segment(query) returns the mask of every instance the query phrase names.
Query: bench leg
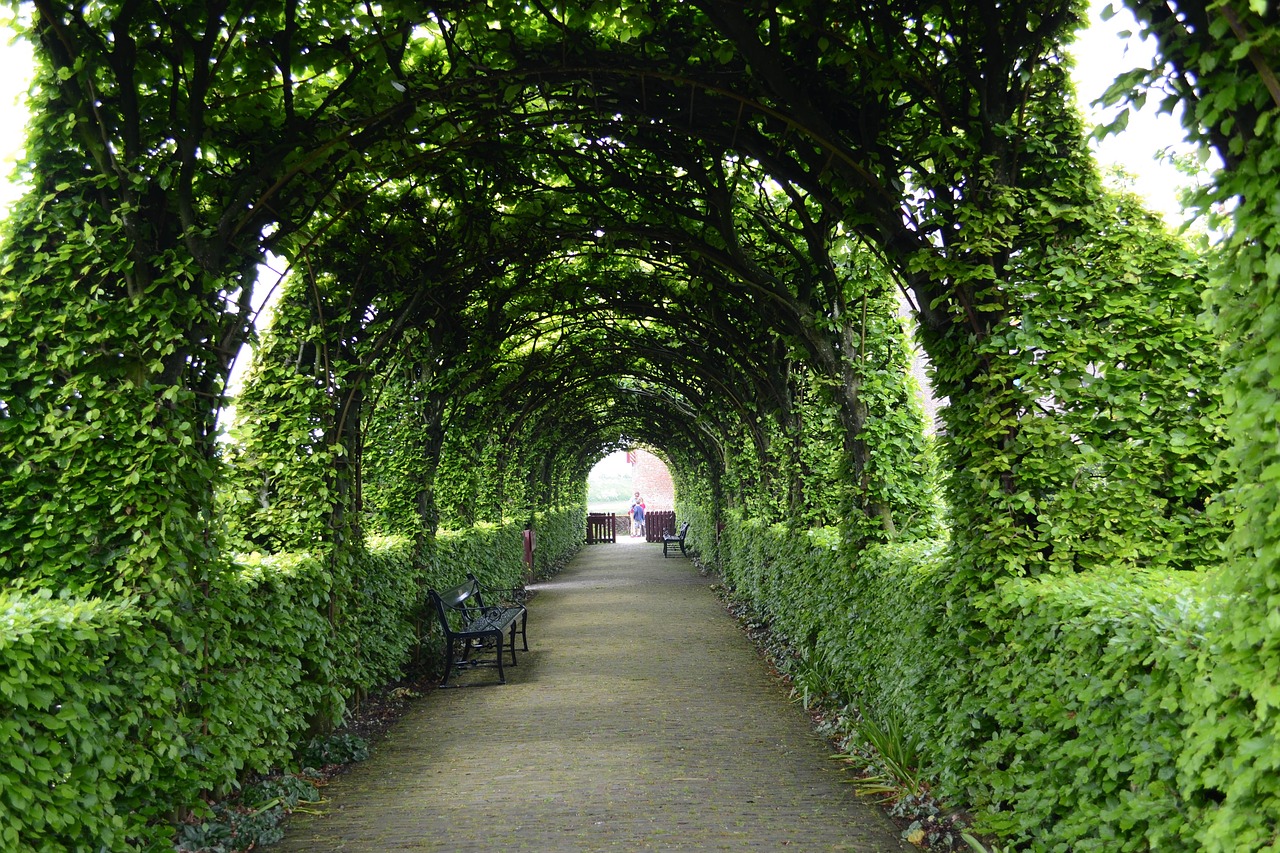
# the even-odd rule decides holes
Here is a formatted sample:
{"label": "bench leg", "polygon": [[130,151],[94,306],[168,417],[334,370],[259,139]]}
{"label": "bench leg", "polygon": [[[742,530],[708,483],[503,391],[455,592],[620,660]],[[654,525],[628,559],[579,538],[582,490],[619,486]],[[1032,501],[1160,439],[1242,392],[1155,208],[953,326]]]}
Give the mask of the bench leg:
{"label": "bench leg", "polygon": [[446,663],[446,668],[443,680],[440,687],[447,687],[449,678],[454,664],[454,639],[450,636],[446,641],[447,648]]}
{"label": "bench leg", "polygon": [[495,630],[495,645],[496,657],[500,684],[506,684],[506,680],[503,665],[503,656],[504,638],[501,630]]}
{"label": "bench leg", "polygon": [[527,611],[521,614],[520,631],[520,635],[522,639],[523,651],[530,651],[527,642],[527,634],[526,630],[527,626]]}

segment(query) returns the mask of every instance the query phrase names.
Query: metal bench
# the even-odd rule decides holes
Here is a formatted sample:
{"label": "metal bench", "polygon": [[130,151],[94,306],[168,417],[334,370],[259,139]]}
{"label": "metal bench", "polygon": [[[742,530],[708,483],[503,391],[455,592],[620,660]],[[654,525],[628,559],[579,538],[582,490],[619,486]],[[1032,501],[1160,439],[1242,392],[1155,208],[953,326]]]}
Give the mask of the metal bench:
{"label": "metal bench", "polygon": [[[473,574],[468,573],[468,581],[445,591],[429,590],[429,595],[438,616],[446,644],[446,667],[441,686],[446,688],[453,669],[496,664],[500,684],[507,683],[503,666],[504,646],[509,649],[512,667],[516,665],[516,636],[523,638],[523,651],[528,651],[526,630],[527,610],[520,600],[522,591],[486,589]],[[481,648],[490,641],[494,646],[495,661],[474,660],[471,656],[473,649]],[[490,593],[492,603],[486,603],[483,596]],[[494,600],[495,595],[506,600]]]}
{"label": "metal bench", "polygon": [[664,558],[668,556],[668,548],[674,544],[678,544],[682,555],[687,556],[685,540],[691,522],[685,521],[680,527],[679,534],[669,533],[663,534],[663,550]]}

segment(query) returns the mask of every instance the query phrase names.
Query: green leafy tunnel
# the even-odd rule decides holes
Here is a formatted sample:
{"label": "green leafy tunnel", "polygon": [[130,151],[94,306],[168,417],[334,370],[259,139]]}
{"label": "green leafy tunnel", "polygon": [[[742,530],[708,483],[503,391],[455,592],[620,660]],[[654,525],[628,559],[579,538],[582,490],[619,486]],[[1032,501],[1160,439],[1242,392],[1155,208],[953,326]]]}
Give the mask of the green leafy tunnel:
{"label": "green leafy tunnel", "polygon": [[[989,831],[1040,849],[1262,849],[1275,842],[1278,539],[1275,145],[1277,19],[1267,2],[1133,3],[1140,25],[1161,47],[1158,66],[1121,77],[1110,97],[1136,103],[1159,91],[1181,108],[1189,136],[1224,162],[1196,203],[1223,238],[1211,247],[1173,234],[1133,196],[1103,186],[1073,101],[1066,50],[1085,12],[1081,3],[727,2],[344,4],[324,0],[54,3],[16,3],[38,61],[26,169],[31,188],[7,221],[0,292],[1,691],[14,776],[0,790],[0,838],[13,844],[164,846],[174,813],[275,765],[431,644],[419,627],[423,590],[475,566],[504,583],[520,580],[518,530],[529,523],[544,533],[538,569],[568,557],[582,539],[586,474],[604,453],[643,444],[669,461],[693,548],[794,647],[799,680],[873,718],[902,718],[941,794],[973,805]],[[287,262],[265,317],[260,266],[270,253]],[[912,361],[923,356],[940,415],[926,416]],[[228,394],[232,365],[252,346],[245,387]],[[90,786],[99,806],[72,807]]]}

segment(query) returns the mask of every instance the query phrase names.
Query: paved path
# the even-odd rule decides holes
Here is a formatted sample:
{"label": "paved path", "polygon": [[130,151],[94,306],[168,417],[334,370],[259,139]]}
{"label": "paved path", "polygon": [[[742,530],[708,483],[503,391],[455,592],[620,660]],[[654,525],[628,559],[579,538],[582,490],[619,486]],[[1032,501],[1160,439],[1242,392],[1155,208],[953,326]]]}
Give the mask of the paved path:
{"label": "paved path", "polygon": [[856,800],[828,746],[813,734],[807,715],[788,699],[759,656],[686,558],[663,558],[660,547],[624,540],[615,545],[588,545],[559,575],[539,585],[529,610],[530,653],[522,653],[505,686],[492,685],[495,669],[466,670],[457,680],[466,688],[435,691],[415,703],[366,761],[328,785],[324,816],[294,815],[278,851],[508,851],[689,850],[912,851],[881,811]]}

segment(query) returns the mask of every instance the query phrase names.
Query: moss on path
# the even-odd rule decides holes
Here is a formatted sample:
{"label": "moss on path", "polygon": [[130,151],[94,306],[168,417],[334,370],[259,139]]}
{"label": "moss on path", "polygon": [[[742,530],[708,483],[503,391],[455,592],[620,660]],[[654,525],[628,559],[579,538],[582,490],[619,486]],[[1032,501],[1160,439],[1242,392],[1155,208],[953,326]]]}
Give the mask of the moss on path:
{"label": "moss on path", "polygon": [[495,685],[495,669],[473,669],[454,677],[465,688],[435,691],[414,705],[379,744],[373,756],[325,788],[324,815],[293,815],[284,842],[272,851],[496,851],[695,850],[910,851],[880,810],[858,800],[801,709],[787,700],[775,678],[687,559],[663,559],[660,547],[636,542],[588,546],[559,575],[540,585],[529,609],[530,652],[522,653],[505,686]]}

